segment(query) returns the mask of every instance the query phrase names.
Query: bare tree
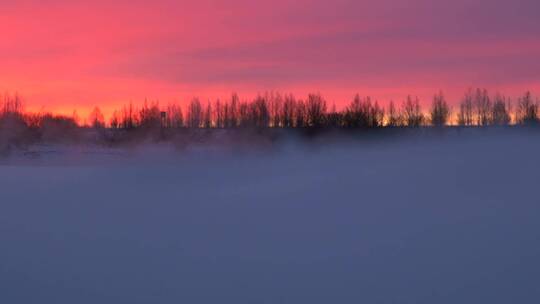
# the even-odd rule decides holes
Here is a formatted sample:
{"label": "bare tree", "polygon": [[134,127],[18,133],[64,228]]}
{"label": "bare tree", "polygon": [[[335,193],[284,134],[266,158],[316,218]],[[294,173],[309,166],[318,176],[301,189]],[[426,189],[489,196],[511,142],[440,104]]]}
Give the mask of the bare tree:
{"label": "bare tree", "polygon": [[252,126],[254,124],[252,114],[252,106],[246,102],[240,102],[238,105],[238,126],[244,128]]}
{"label": "bare tree", "polygon": [[345,110],[344,121],[343,123],[345,127],[353,128],[365,126],[367,124],[366,119],[367,121],[367,116],[364,112],[363,108],[363,103],[359,94],[356,94],[354,98],[350,104],[349,104]]}
{"label": "bare tree", "polygon": [[[17,93],[12,96],[6,93],[3,101],[0,105],[1,106],[0,119],[0,153],[4,149],[9,149],[4,145],[7,143],[19,142],[25,138],[30,124],[30,117],[25,117],[23,110],[23,106],[21,97]],[[36,127],[40,125],[39,117],[37,117]]]}
{"label": "bare tree", "polygon": [[433,100],[430,112],[430,119],[433,126],[439,126],[437,127],[443,126],[447,124],[450,116],[450,109],[448,104],[442,92],[442,91],[433,97]]}
{"label": "bare tree", "polygon": [[239,123],[238,114],[238,110],[239,98],[237,94],[233,93],[231,97],[230,105],[229,105],[228,109],[228,113],[226,123],[226,127],[233,128],[233,127],[237,127]]}
{"label": "bare tree", "polygon": [[473,125],[474,121],[473,103],[474,95],[473,90],[469,89],[466,93],[463,99],[460,104],[460,110],[458,116],[458,124],[462,126],[469,126]]}
{"label": "bare tree", "polygon": [[374,128],[382,127],[384,124],[384,117],[385,113],[383,108],[379,106],[377,99],[374,104],[369,108],[369,127]]}
{"label": "bare tree", "polygon": [[187,119],[187,124],[189,128],[200,128],[202,123],[203,119],[202,107],[199,99],[197,98],[193,98],[190,103],[188,108]]}
{"label": "bare tree", "polygon": [[130,101],[129,105],[124,105],[122,110],[122,114],[121,125],[123,129],[132,129],[137,126],[136,125],[135,120],[136,122],[135,112],[132,101],[131,103]]}
{"label": "bare tree", "polygon": [[282,111],[281,116],[282,126],[286,128],[290,128],[294,126],[295,122],[296,106],[296,101],[293,95],[289,94],[289,95],[285,96],[285,98],[282,109],[280,110]]}
{"label": "bare tree", "polygon": [[4,95],[3,102],[1,108],[1,112],[2,116],[11,115],[16,115],[18,116],[23,114],[23,105],[22,98],[16,92],[13,96],[7,93]]}
{"label": "bare tree", "polygon": [[493,125],[508,125],[511,120],[509,108],[510,106],[510,101],[507,102],[505,97],[499,94],[496,94],[492,107],[492,112],[491,117]]}
{"label": "bare tree", "polygon": [[402,106],[402,116],[404,120],[408,127],[417,127],[421,126],[424,120],[424,116],[423,116],[420,104],[418,97],[413,100],[410,94],[405,101]]}
{"label": "bare tree", "polygon": [[99,107],[94,107],[94,108],[89,115],[88,120],[92,128],[104,128],[105,126],[105,121],[104,116],[101,111]]}
{"label": "bare tree", "polygon": [[343,119],[343,115],[339,112],[337,111],[335,103],[333,103],[331,108],[329,112],[326,115],[326,119],[325,117],[326,122],[326,126],[334,128],[343,126],[342,125]]}
{"label": "bare tree", "polygon": [[206,109],[203,116],[203,127],[206,128],[212,128],[212,109],[210,101],[208,101]]}
{"label": "bare tree", "polygon": [[120,116],[116,110],[112,113],[111,117],[110,122],[109,124],[112,129],[116,129],[120,128],[121,124],[121,120]]}
{"label": "bare tree", "polygon": [[301,100],[300,100],[296,103],[295,112],[295,127],[298,128],[302,128],[307,127],[307,121],[306,116],[307,114],[306,107],[305,103]]}
{"label": "bare tree", "polygon": [[159,105],[157,101],[149,103],[146,99],[145,101],[141,109],[140,109],[138,118],[139,120],[139,127],[148,128],[152,129],[153,128],[159,128],[161,125],[161,113]]}
{"label": "bare tree", "polygon": [[215,102],[214,109],[214,117],[216,128],[222,128],[224,127],[223,118],[223,113],[221,101],[218,98]]}
{"label": "bare tree", "polygon": [[375,109],[371,102],[371,97],[360,98],[359,94],[356,94],[353,100],[346,109],[345,112],[343,126],[351,128],[366,128],[373,127],[373,124],[376,119],[375,117],[378,110],[379,109]]}
{"label": "bare tree", "polygon": [[251,109],[250,114],[252,125],[258,128],[263,128],[269,126],[270,119],[270,115],[268,107],[268,103],[266,97],[259,95],[252,103],[250,109]]}
{"label": "bare tree", "polygon": [[490,99],[488,93],[486,89],[480,89],[478,88],[475,95],[474,104],[476,111],[477,121],[477,125],[482,126],[486,126],[491,124],[491,119],[492,107]]}
{"label": "bare tree", "polygon": [[222,123],[224,128],[228,128],[230,127],[230,123],[229,112],[230,112],[229,107],[230,109],[228,102],[225,102],[222,106],[222,119],[223,119]]}
{"label": "bare tree", "polygon": [[281,118],[283,103],[283,99],[282,95],[278,92],[269,92],[271,93],[266,93],[266,99],[268,100],[270,116],[270,127],[277,128],[277,127],[281,127],[282,118]]}
{"label": "bare tree", "polygon": [[175,128],[173,129],[182,128],[184,125],[184,121],[182,109],[179,105],[172,103],[167,106],[166,115],[166,126],[169,128]]}
{"label": "bare tree", "polygon": [[534,102],[530,92],[526,92],[521,98],[519,98],[517,107],[516,111],[516,119],[517,123],[522,124],[534,124],[538,123],[538,103]]}
{"label": "bare tree", "polygon": [[326,100],[322,98],[321,94],[309,94],[306,106],[307,110],[307,122],[309,126],[314,127],[322,127],[325,122],[325,117],[327,109],[327,104]]}
{"label": "bare tree", "polygon": [[388,107],[388,119],[387,126],[392,127],[396,127],[401,125],[402,123],[402,119],[399,114],[396,108],[393,100],[391,100]]}

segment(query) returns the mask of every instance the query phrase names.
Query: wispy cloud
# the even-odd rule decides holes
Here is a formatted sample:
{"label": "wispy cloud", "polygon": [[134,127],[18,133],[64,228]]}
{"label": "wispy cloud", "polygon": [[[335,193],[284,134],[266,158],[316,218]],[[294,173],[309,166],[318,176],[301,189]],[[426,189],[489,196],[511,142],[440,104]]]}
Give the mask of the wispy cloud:
{"label": "wispy cloud", "polygon": [[[213,0],[187,1],[158,0],[152,1],[76,1],[58,0],[46,1],[25,0],[0,4],[2,11],[0,26],[4,29],[0,41],[0,64],[5,72],[0,77],[5,89],[24,91],[36,91],[35,82],[49,94],[49,100],[78,106],[77,99],[89,103],[87,96],[100,96],[99,102],[115,102],[119,99],[142,98],[149,95],[169,99],[175,90],[200,95],[230,89],[259,90],[264,87],[294,89],[314,86],[331,96],[353,94],[355,88],[373,88],[375,95],[383,89],[399,94],[418,93],[437,87],[448,89],[451,95],[458,96],[463,88],[470,85],[485,85],[504,90],[540,89],[539,59],[540,51],[540,19],[536,16],[540,8],[540,2],[533,0],[458,0],[454,1],[400,0],[357,1],[347,0],[254,1],[242,0],[217,1]],[[159,92],[151,91],[163,87],[168,88]],[[30,102],[41,102],[30,97]]]}

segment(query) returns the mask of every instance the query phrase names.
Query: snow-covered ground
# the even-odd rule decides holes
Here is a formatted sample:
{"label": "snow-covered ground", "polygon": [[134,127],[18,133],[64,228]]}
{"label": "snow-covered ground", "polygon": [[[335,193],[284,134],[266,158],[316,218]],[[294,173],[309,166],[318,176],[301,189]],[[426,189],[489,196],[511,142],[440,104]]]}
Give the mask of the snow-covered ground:
{"label": "snow-covered ground", "polygon": [[358,142],[333,142],[329,145],[284,143],[265,152],[260,149],[246,152],[225,153],[192,150],[179,153],[168,147],[141,148],[136,151],[82,149],[59,153],[57,148],[39,148],[2,160],[0,171],[0,303],[368,303],[540,303],[540,137],[537,133],[480,134]]}

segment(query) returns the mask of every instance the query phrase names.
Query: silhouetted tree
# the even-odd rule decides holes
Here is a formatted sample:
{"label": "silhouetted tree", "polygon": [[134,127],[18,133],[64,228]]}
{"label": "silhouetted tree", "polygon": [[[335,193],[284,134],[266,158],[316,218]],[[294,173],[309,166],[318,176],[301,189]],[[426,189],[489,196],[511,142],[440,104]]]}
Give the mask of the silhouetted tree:
{"label": "silhouetted tree", "polygon": [[307,126],[307,122],[306,115],[307,112],[305,103],[301,100],[300,100],[296,103],[295,110],[295,127],[300,128],[308,127]]}
{"label": "silhouetted tree", "polygon": [[132,102],[130,102],[128,106],[124,105],[122,110],[122,114],[121,125],[123,129],[131,129],[135,127],[136,127],[135,121],[136,121],[135,115],[135,111]]}
{"label": "silhouetted tree", "polygon": [[324,126],[325,122],[325,117],[327,109],[327,105],[326,100],[322,98],[321,94],[309,94],[306,106],[307,122],[309,127],[320,127]]}
{"label": "silhouetted tree", "polygon": [[295,124],[296,105],[296,101],[293,95],[291,94],[290,94],[286,96],[283,104],[281,116],[282,126],[286,128],[290,128],[294,126]]}
{"label": "silhouetted tree", "polygon": [[342,127],[343,121],[343,115],[337,111],[335,103],[331,106],[331,110],[327,113],[326,118],[326,126],[329,127],[335,128],[340,127]]}
{"label": "silhouetted tree", "polygon": [[343,126],[351,128],[370,128],[379,127],[383,125],[384,119],[384,111],[378,104],[378,102],[372,103],[369,96],[363,99],[357,94],[349,105],[346,109],[343,119]]}
{"label": "silhouetted tree", "polygon": [[229,106],[228,102],[225,102],[222,107],[223,127],[225,128],[229,128],[230,126],[230,119],[229,115],[230,109],[229,111],[230,106]]}
{"label": "silhouetted tree", "polygon": [[208,101],[206,109],[203,116],[203,127],[206,128],[212,128],[212,109],[210,101]]}
{"label": "silhouetted tree", "polygon": [[16,92],[13,96],[7,93],[4,96],[2,105],[1,106],[1,114],[2,116],[11,115],[22,115],[23,111],[23,105],[22,98]]}
{"label": "silhouetted tree", "polygon": [[469,89],[465,95],[463,99],[460,104],[460,110],[458,116],[458,124],[462,126],[469,126],[473,125],[474,121],[473,103],[474,95],[472,89]]}
{"label": "silhouetted tree", "polygon": [[[0,101],[0,153],[4,152],[10,149],[12,144],[16,146],[26,141],[30,124],[27,124],[31,117],[25,117],[23,110],[23,105],[21,97],[18,94],[12,95],[6,93],[2,101]],[[39,121],[35,124],[38,125]]]}
{"label": "silhouetted tree", "polygon": [[121,124],[121,119],[117,111],[115,110],[111,116],[110,123],[111,124],[109,124],[111,128],[116,129],[120,128]]}
{"label": "silhouetted tree", "polygon": [[487,91],[486,89],[481,89],[477,88],[475,96],[474,103],[477,119],[477,124],[480,126],[488,126],[491,122],[492,105]]}
{"label": "silhouetted tree", "polygon": [[170,104],[167,106],[166,117],[166,126],[169,128],[173,128],[175,129],[184,127],[184,119],[182,109],[179,105],[172,103],[174,104]]}
{"label": "silhouetted tree", "polygon": [[145,99],[144,105],[139,112],[138,118],[140,127],[153,129],[154,128],[159,128],[161,125],[161,113],[158,101],[150,103]]}
{"label": "silhouetted tree", "polygon": [[534,102],[530,92],[526,92],[521,98],[519,98],[517,107],[516,111],[516,119],[517,123],[522,124],[538,124],[538,103]]}
{"label": "silhouetted tree", "polygon": [[384,117],[385,113],[383,108],[379,106],[378,101],[374,101],[376,102],[370,107],[370,113],[369,117],[370,121],[368,126],[372,128],[377,127],[382,127],[384,124]]}
{"label": "silhouetted tree", "polygon": [[401,115],[408,127],[417,127],[421,126],[424,120],[424,116],[423,116],[420,104],[418,97],[413,100],[410,94],[405,101],[402,106],[402,113]]}
{"label": "silhouetted tree", "polygon": [[269,126],[270,118],[270,112],[269,114],[267,99],[263,96],[258,96],[251,105],[251,112],[249,116],[251,117],[252,125],[258,128],[263,128]]}
{"label": "silhouetted tree", "polygon": [[104,116],[101,111],[99,107],[94,107],[89,116],[88,119],[89,122],[91,127],[96,128],[104,128],[105,126],[105,121]]}
{"label": "silhouetted tree", "polygon": [[237,127],[239,123],[238,114],[238,110],[239,98],[237,94],[233,93],[231,97],[230,105],[228,108],[228,114],[226,120],[226,127],[231,128]]}
{"label": "silhouetted tree", "polygon": [[193,98],[190,103],[188,108],[187,119],[187,124],[189,128],[200,128],[202,123],[203,119],[202,107],[199,99],[197,98]]}
{"label": "silhouetted tree", "polygon": [[364,108],[363,102],[358,94],[356,94],[353,100],[345,110],[344,121],[344,126],[349,128],[366,127],[367,125],[367,113],[365,113]]}
{"label": "silhouetted tree", "polygon": [[252,110],[251,105],[246,102],[240,102],[238,105],[238,126],[244,128],[248,127],[253,126],[254,122],[253,123]]}
{"label": "silhouetted tree", "polygon": [[224,123],[222,106],[221,102],[218,98],[215,102],[214,109],[214,117],[216,128],[222,128],[224,127]]}
{"label": "silhouetted tree", "polygon": [[277,128],[277,127],[281,127],[281,123],[282,119],[281,117],[283,104],[283,99],[280,93],[278,92],[269,92],[271,93],[266,93],[266,98],[268,102],[270,119],[270,127]]}
{"label": "silhouetted tree", "polygon": [[499,94],[498,93],[495,97],[492,108],[492,112],[491,117],[493,125],[508,125],[511,120],[509,108],[510,106],[510,101],[507,102],[505,97]]}
{"label": "silhouetted tree", "polygon": [[396,127],[401,125],[402,123],[402,119],[399,114],[395,106],[394,101],[391,100],[388,107],[388,121],[387,126],[392,127]]}
{"label": "silhouetted tree", "polygon": [[433,97],[433,100],[430,112],[430,118],[432,125],[439,127],[447,124],[450,116],[450,109],[442,92],[442,91]]}

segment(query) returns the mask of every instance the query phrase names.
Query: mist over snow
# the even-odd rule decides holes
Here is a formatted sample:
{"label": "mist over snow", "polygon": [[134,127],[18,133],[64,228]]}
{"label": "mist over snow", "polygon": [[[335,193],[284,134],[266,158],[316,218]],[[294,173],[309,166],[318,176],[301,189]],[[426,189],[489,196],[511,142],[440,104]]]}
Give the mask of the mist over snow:
{"label": "mist over snow", "polygon": [[538,303],[540,299],[540,201],[539,197],[540,163],[540,134],[535,130],[478,129],[420,133],[360,139],[346,136],[303,140],[293,137],[234,148],[210,142],[198,145],[153,144],[118,148],[42,145],[13,153],[0,161],[0,303],[380,303]]}

